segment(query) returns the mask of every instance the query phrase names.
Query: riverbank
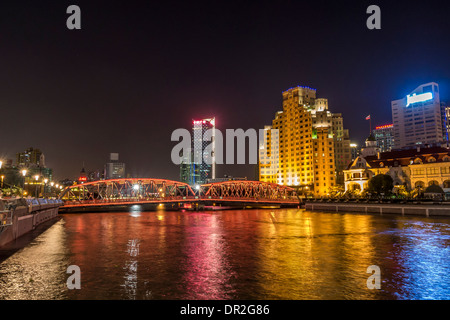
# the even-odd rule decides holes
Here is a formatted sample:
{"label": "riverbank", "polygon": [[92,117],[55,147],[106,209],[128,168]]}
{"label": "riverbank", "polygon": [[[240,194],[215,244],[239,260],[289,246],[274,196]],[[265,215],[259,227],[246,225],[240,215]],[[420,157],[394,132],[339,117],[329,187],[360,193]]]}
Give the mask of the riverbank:
{"label": "riverbank", "polygon": [[34,229],[42,223],[58,217],[58,210],[63,204],[62,200],[39,199],[22,199],[4,200],[0,200],[0,247],[15,240]]}
{"label": "riverbank", "polygon": [[346,212],[364,213],[385,214],[416,215],[429,217],[430,216],[450,216],[450,204],[407,204],[367,203],[350,203],[328,202],[306,202],[304,206],[306,210],[315,211]]}

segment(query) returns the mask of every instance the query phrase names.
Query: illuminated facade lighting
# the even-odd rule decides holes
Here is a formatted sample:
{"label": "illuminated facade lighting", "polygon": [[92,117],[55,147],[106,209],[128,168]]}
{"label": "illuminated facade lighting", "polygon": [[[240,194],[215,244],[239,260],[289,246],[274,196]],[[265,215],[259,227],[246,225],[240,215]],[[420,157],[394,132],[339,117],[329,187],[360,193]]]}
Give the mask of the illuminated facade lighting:
{"label": "illuminated facade lighting", "polygon": [[433,94],[430,92],[425,92],[427,93],[419,94],[417,95],[416,93],[409,95],[407,95],[407,102],[406,106],[408,107],[411,104],[415,103],[428,101],[433,99]]}
{"label": "illuminated facade lighting", "polygon": [[419,86],[403,98],[391,102],[392,111],[394,147],[396,149],[413,147],[419,145],[431,145],[443,142],[443,124],[442,113],[439,95],[439,85],[433,81]]}

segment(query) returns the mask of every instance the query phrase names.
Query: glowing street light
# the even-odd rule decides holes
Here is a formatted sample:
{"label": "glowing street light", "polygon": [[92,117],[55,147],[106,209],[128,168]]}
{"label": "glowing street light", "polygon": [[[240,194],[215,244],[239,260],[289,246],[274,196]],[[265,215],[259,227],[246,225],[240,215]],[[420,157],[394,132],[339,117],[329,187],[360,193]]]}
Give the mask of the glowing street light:
{"label": "glowing street light", "polygon": [[22,199],[24,195],[25,183],[25,177],[27,173],[27,171],[28,170],[24,169],[21,171],[23,178],[23,182],[22,195]]}
{"label": "glowing street light", "polygon": [[35,183],[35,198],[38,198],[39,194],[38,193],[38,185],[39,175],[35,175],[34,177],[36,182]]}

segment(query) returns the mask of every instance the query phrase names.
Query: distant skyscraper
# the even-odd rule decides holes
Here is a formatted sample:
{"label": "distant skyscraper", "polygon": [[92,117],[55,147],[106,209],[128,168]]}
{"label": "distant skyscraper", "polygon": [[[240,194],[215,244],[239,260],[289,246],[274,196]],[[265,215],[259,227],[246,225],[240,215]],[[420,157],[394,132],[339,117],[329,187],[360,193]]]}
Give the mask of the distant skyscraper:
{"label": "distant skyscraper", "polygon": [[112,153],[111,152],[109,161],[105,166],[105,179],[118,179],[125,178],[125,163],[119,162],[119,154],[117,153]]}
{"label": "distant skyscraper", "polygon": [[444,137],[442,119],[442,114],[439,95],[439,87],[437,83],[431,82],[421,85],[413,90],[410,94],[403,98],[398,100],[392,101],[392,114],[394,129],[394,144],[395,148],[399,148],[412,147],[419,144],[434,144],[442,142]]}
{"label": "distant skyscraper", "polygon": [[359,151],[358,146],[356,143],[352,143],[350,144],[351,152],[351,157],[353,162],[359,155],[359,153],[360,149]]}
{"label": "distant skyscraper", "polygon": [[373,131],[373,135],[377,143],[377,145],[381,152],[386,152],[391,151],[394,146],[393,128],[393,124],[388,124],[390,125],[377,126]]}
{"label": "distant skyscraper", "polygon": [[45,157],[41,150],[32,148],[29,148],[23,152],[17,153],[16,156],[17,166],[22,167],[40,167],[44,168],[45,166]]}
{"label": "distant skyscraper", "polygon": [[[207,179],[215,179],[215,118],[208,119],[193,120],[193,125],[191,139],[192,139],[191,144],[192,150],[185,155],[183,155],[182,162],[180,165],[180,180],[191,185],[202,184],[206,183]],[[211,130],[211,139],[205,139],[205,133],[209,130]]]}

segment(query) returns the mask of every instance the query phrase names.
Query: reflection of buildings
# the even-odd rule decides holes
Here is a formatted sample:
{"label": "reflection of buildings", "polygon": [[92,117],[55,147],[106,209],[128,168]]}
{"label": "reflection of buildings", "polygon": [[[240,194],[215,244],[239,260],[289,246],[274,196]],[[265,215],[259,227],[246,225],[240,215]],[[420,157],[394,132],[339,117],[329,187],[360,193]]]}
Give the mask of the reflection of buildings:
{"label": "reflection of buildings", "polygon": [[365,148],[365,152],[349,165],[348,169],[344,171],[345,177],[345,190],[363,190],[367,188],[368,179],[378,174],[387,174],[391,176],[394,182],[394,186],[404,185],[408,191],[419,187],[423,189],[431,185],[438,185],[443,188],[445,192],[450,192],[450,148],[435,147],[427,148],[419,147],[411,149],[391,151],[389,152],[379,152],[373,145],[373,140],[366,142],[369,147]]}
{"label": "reflection of buildings", "polygon": [[125,163],[119,162],[119,154],[117,153],[112,153],[111,152],[109,161],[105,166],[105,179],[118,179],[125,178]]}
{"label": "reflection of buildings", "polygon": [[[316,195],[325,195],[337,184],[344,182],[343,171],[351,160],[350,143],[347,130],[343,128],[342,114],[334,114],[328,111],[328,99],[316,99],[316,90],[308,87],[299,86],[283,92],[283,111],[277,112],[271,126],[265,127],[266,137],[266,146],[260,146],[260,154],[265,156],[269,163],[260,163],[260,180],[285,185],[305,187],[311,187]],[[276,144],[269,145],[275,133],[279,134]]]}
{"label": "reflection of buildings", "polygon": [[[199,184],[203,184],[209,179],[215,179],[215,158],[214,154],[215,150],[215,118],[210,118],[212,119],[193,120],[192,139],[192,150],[183,156],[182,162],[180,165],[180,180],[191,185]],[[211,133],[210,137],[206,137],[207,132]]]}

